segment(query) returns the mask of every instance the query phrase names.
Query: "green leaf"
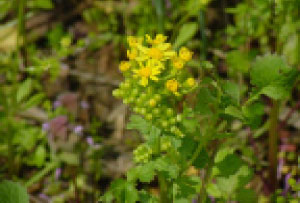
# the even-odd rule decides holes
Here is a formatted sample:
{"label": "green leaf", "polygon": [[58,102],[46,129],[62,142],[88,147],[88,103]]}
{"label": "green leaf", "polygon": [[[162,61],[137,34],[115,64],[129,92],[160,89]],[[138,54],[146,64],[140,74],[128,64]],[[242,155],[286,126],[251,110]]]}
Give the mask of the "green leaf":
{"label": "green leaf", "polygon": [[134,203],[138,201],[139,197],[139,196],[138,192],[133,184],[129,183],[127,183],[125,189],[125,202],[128,203],[126,202],[130,203]]}
{"label": "green leaf", "polygon": [[53,7],[52,0],[33,0],[35,1],[30,1],[30,5],[29,6],[33,8],[48,9],[52,9]]}
{"label": "green leaf", "polygon": [[152,126],[148,125],[150,124],[140,116],[136,115],[132,115],[130,118],[130,120],[128,124],[127,125],[127,129],[131,129],[129,130],[135,129],[139,131],[143,134],[149,134],[150,130],[151,130]]}
{"label": "green leaf", "polygon": [[229,154],[231,155],[227,155],[222,161],[217,163],[216,166],[219,170],[220,171],[220,175],[227,177],[234,174],[239,170],[243,163],[241,159],[236,155],[234,154]]}
{"label": "green leaf", "polygon": [[172,163],[172,161],[167,157],[161,157],[157,159],[156,159],[154,163],[155,165],[155,169],[161,172],[165,172],[167,178],[177,178],[179,172],[179,168],[176,164]]}
{"label": "green leaf", "polygon": [[257,202],[257,196],[255,192],[256,191],[254,191],[250,189],[240,189],[237,193],[237,201],[245,203],[250,203]]}
{"label": "green leaf", "polygon": [[79,159],[78,155],[70,152],[61,152],[58,156],[59,159],[64,162],[70,165],[78,165],[79,163]]}
{"label": "green leaf", "polygon": [[262,117],[264,114],[264,106],[262,103],[258,102],[252,104],[251,105],[245,106],[242,108],[243,114],[245,118],[245,124],[249,125],[251,128],[255,128],[259,127],[262,121]]}
{"label": "green leaf", "polygon": [[46,159],[47,153],[44,146],[43,145],[39,145],[36,150],[34,154],[34,161],[33,159],[34,164],[38,167],[40,167],[44,164]]}
{"label": "green leaf", "polygon": [[182,200],[190,200],[197,195],[197,186],[200,186],[201,182],[200,178],[195,176],[191,177],[192,176],[184,176],[176,180],[175,185],[176,183],[175,191],[176,189],[175,195],[176,193],[175,197],[177,201],[175,202],[185,202]]}
{"label": "green leaf", "polygon": [[150,183],[154,178],[155,174],[155,166],[153,162],[148,162],[148,163],[141,165],[140,165],[129,170],[127,174],[127,180],[130,182],[134,182],[138,179],[142,182],[146,183]]}
{"label": "green leaf", "polygon": [[24,99],[27,97],[28,97],[32,90],[32,81],[31,79],[27,79],[22,83],[21,83],[17,91],[16,96],[17,103],[19,103]]}
{"label": "green leaf", "polygon": [[18,183],[13,182],[5,180],[0,183],[0,203],[29,203],[29,197],[25,188]]}
{"label": "green leaf", "polygon": [[271,85],[267,86],[263,88],[262,87],[261,93],[275,100],[283,99],[286,98],[289,94],[289,93],[285,88],[281,86],[280,86]]}
{"label": "green leaf", "polygon": [[178,36],[176,40],[175,39],[174,48],[176,49],[184,44],[188,41],[191,40],[196,33],[198,28],[197,23],[187,23],[181,26],[183,27],[180,28]]}
{"label": "green leaf", "polygon": [[207,151],[204,149],[203,148],[201,152],[200,152],[198,156],[193,163],[193,166],[195,166],[195,168],[199,169],[204,168],[207,163],[208,163],[209,159],[209,157]]}
{"label": "green leaf", "polygon": [[228,66],[231,73],[239,73],[237,72],[247,73],[250,67],[250,62],[248,54],[240,51],[238,50],[234,50],[227,53],[226,62]]}
{"label": "green leaf", "polygon": [[222,87],[224,91],[224,93],[230,97],[232,101],[233,104],[235,105],[239,105],[240,101],[240,88],[237,84],[230,81],[226,81],[223,85]]}
{"label": "green leaf", "polygon": [[237,107],[233,106],[228,106],[225,110],[225,111],[224,113],[228,115],[230,115],[241,120],[245,119],[244,118],[242,113]]}
{"label": "green leaf", "polygon": [[25,110],[34,106],[35,106],[39,105],[42,101],[45,95],[43,93],[39,93],[37,94],[36,94],[29,99],[29,100],[24,103],[23,108]]}
{"label": "green leaf", "polygon": [[217,109],[216,108],[217,103],[217,99],[211,90],[207,88],[201,88],[197,96],[197,103],[195,109],[199,114],[206,115],[211,115],[213,114],[213,110]]}

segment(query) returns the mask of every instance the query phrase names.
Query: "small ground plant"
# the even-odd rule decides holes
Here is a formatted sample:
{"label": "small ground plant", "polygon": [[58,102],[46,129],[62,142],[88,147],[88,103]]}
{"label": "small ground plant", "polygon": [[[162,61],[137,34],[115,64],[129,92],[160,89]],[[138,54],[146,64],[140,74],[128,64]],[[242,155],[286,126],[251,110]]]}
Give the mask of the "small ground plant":
{"label": "small ground plant", "polygon": [[[255,155],[244,152],[239,157],[240,149],[236,142],[240,139],[232,128],[232,124],[235,119],[240,120],[244,125],[255,129],[261,125],[261,118],[264,113],[264,106],[261,100],[261,95],[265,95],[278,102],[288,96],[298,74],[296,70],[288,66],[281,57],[274,55],[268,55],[257,58],[250,72],[252,88],[249,98],[242,103],[240,99],[240,89],[238,85],[232,82],[215,79],[213,70],[206,71],[206,76],[201,75],[201,80],[196,80],[188,71],[187,66],[192,57],[193,53],[185,47],[181,47],[178,52],[173,50],[171,44],[166,42],[167,37],[159,34],[154,38],[149,37],[128,37],[129,48],[127,55],[130,61],[122,61],[119,67],[125,78],[118,89],[113,92],[114,97],[122,98],[124,103],[129,105],[135,114],[131,117],[127,129],[137,129],[143,137],[144,142],[137,146],[133,153],[136,166],[128,171],[127,180],[119,179],[113,182],[109,191],[100,199],[105,202],[112,202],[114,198],[119,202],[189,202],[199,196],[199,202],[206,202],[208,197],[224,200],[237,200],[242,202],[249,197],[253,203],[256,198],[255,192],[245,185],[252,179],[253,171],[249,166],[246,157],[253,161]],[[158,196],[151,193],[146,187],[139,191],[136,186],[157,181],[159,185],[160,191]],[[199,174],[197,169],[205,169]]]}

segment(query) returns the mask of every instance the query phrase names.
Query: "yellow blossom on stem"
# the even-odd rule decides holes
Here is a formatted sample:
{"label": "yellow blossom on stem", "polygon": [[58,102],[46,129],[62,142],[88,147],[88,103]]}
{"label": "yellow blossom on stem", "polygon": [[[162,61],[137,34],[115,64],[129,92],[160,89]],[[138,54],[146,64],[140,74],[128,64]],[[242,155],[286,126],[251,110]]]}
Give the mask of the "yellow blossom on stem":
{"label": "yellow blossom on stem", "polygon": [[128,61],[122,61],[119,66],[119,69],[123,72],[127,71],[131,66],[130,62]]}
{"label": "yellow blossom on stem", "polygon": [[143,38],[139,37],[130,36],[126,38],[128,39],[127,40],[130,47],[134,48],[138,47],[136,46],[142,44],[143,40]]}
{"label": "yellow blossom on stem", "polygon": [[186,82],[189,87],[194,87],[196,83],[194,78],[190,77],[191,78],[188,78]]}
{"label": "yellow blossom on stem", "polygon": [[158,76],[161,72],[160,69],[156,67],[150,66],[150,62],[148,61],[145,67],[141,62],[140,64],[141,68],[132,71],[135,73],[134,77],[139,77],[140,79],[140,84],[143,86],[147,86],[148,84],[149,79],[154,80],[152,81],[157,81],[158,79],[157,74]]}
{"label": "yellow blossom on stem", "polygon": [[178,93],[177,92],[179,85],[179,84],[176,79],[170,79],[172,80],[168,80],[166,83],[166,88],[170,91],[174,93]]}
{"label": "yellow blossom on stem", "polygon": [[179,52],[179,56],[182,60],[187,61],[191,60],[193,53],[194,52],[192,52],[188,49],[186,47],[182,47]]}
{"label": "yellow blossom on stem", "polygon": [[174,67],[179,70],[180,68],[181,70],[184,66],[184,62],[181,58],[177,57],[174,57],[172,61]]}
{"label": "yellow blossom on stem", "polygon": [[127,50],[127,55],[130,60],[135,60],[138,55],[138,51],[135,49],[131,49],[133,50]]}
{"label": "yellow blossom on stem", "polygon": [[151,44],[156,45],[163,43],[167,40],[167,36],[165,36],[161,34],[157,34],[155,38],[156,39],[152,39],[149,35],[146,35],[147,42]]}

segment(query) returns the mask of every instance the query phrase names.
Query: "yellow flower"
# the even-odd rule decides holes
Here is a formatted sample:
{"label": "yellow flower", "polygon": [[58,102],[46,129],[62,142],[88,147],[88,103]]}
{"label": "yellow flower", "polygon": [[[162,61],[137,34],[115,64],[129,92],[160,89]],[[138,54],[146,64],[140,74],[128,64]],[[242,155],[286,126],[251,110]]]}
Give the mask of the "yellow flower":
{"label": "yellow flower", "polygon": [[154,66],[149,66],[151,65],[149,61],[148,61],[145,67],[141,62],[140,64],[141,68],[132,71],[135,73],[134,77],[139,77],[141,78],[140,83],[143,86],[147,86],[148,84],[149,79],[154,80],[152,81],[156,81],[158,80],[157,75],[159,75],[161,73],[160,69]]}
{"label": "yellow flower", "polygon": [[196,83],[194,78],[190,77],[192,78],[188,78],[186,81],[187,85],[190,87],[196,86],[195,85]]}
{"label": "yellow flower", "polygon": [[176,69],[182,69],[184,65],[184,61],[182,59],[178,57],[174,57],[172,61],[173,65]]}
{"label": "yellow flower", "polygon": [[144,61],[149,59],[153,59],[157,60],[164,61],[173,57],[176,55],[176,52],[171,50],[170,51],[171,45],[170,43],[163,43],[155,46],[153,46],[150,48],[142,46],[138,46],[138,48],[141,54],[140,55],[137,60],[140,61]]}
{"label": "yellow flower", "polygon": [[188,49],[186,47],[182,47],[179,52],[179,56],[182,60],[187,61],[191,60],[193,53],[194,52],[192,52]]}
{"label": "yellow flower", "polygon": [[178,84],[177,80],[173,79],[169,80],[166,82],[166,88],[170,91],[174,93],[178,93],[177,92],[179,86],[179,82]]}
{"label": "yellow flower", "polygon": [[131,36],[127,37],[127,40],[130,47],[135,48],[137,45],[142,44],[143,40],[143,38],[139,37],[138,37]]}
{"label": "yellow flower", "polygon": [[132,60],[136,59],[138,55],[138,51],[135,49],[131,49],[133,50],[127,50],[127,55],[130,60]]}
{"label": "yellow flower", "polygon": [[157,34],[155,38],[156,39],[152,39],[149,35],[146,35],[146,38],[147,42],[153,45],[156,45],[164,43],[167,39],[167,38],[168,37],[161,34]]}
{"label": "yellow flower", "polygon": [[130,62],[126,61],[122,61],[119,66],[119,69],[123,72],[127,71],[131,66]]}

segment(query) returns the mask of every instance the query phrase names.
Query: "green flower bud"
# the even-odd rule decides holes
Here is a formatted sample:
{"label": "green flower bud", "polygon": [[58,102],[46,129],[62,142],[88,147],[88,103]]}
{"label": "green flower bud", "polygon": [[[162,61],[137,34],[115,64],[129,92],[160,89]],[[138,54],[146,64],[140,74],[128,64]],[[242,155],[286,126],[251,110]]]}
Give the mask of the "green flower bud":
{"label": "green flower bud", "polygon": [[181,114],[177,114],[176,119],[179,123],[180,122],[182,121],[182,115]]}
{"label": "green flower bud", "polygon": [[150,99],[149,102],[150,107],[152,107],[156,106],[156,102],[157,103],[155,99]]}
{"label": "green flower bud", "polygon": [[166,113],[168,117],[169,115],[169,117],[173,115],[174,112],[173,109],[169,108],[167,108]]}

